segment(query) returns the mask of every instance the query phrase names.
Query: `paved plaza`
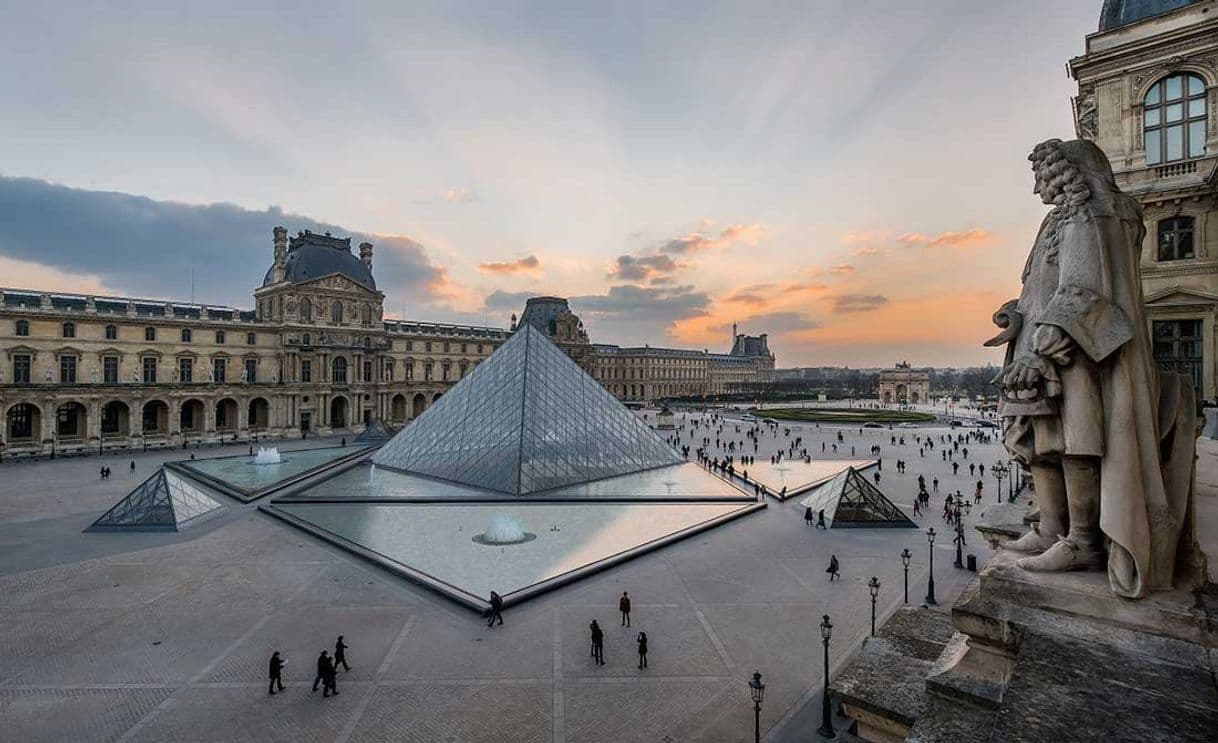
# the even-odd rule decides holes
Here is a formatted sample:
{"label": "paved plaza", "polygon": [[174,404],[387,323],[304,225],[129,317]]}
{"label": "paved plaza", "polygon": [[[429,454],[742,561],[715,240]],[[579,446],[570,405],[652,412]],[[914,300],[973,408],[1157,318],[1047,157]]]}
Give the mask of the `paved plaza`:
{"label": "paved plaza", "polygon": [[[911,548],[910,599],[919,604],[926,591],[928,546],[922,529],[813,529],[806,526],[796,498],[770,507],[508,610],[502,627],[491,629],[475,614],[223,495],[226,513],[179,534],[83,534],[82,530],[163,462],[184,456],[175,451],[105,458],[116,475],[100,482],[98,457],[0,464],[0,729],[7,740],[34,741],[741,741],[752,739],[753,711],[745,682],[758,669],[767,685],[761,721],[767,741],[813,740],[821,678],[820,616],[834,619],[833,665],[842,664],[868,633],[870,598],[865,583],[873,574],[881,580],[880,621],[902,603],[900,549]],[[832,459],[819,448],[839,432],[862,453],[878,443],[884,460],[880,489],[909,514],[919,472],[942,481],[920,526],[936,526],[935,577],[942,611],[973,575],[955,568],[950,530],[940,517],[943,495],[958,489],[971,495],[977,477],[953,476],[936,453],[920,459],[914,437],[952,434],[944,427],[896,430],[781,423],[777,437],[763,436],[759,459],[786,445],[783,428],[804,438],[814,459]],[[315,658],[345,634],[352,671],[338,675],[338,698],[310,692]],[[273,649],[286,655],[285,694],[267,696],[266,666]],[[594,666],[589,656],[588,623],[595,618],[606,629],[606,666]],[[633,639],[640,629],[650,637],[649,669],[637,670]],[[970,460],[992,464],[1003,456],[998,444],[970,445]],[[624,590],[633,600],[633,627],[620,628],[616,601]],[[842,581],[829,583],[824,571],[832,553],[841,561]],[[967,550],[983,561],[989,553],[970,527]],[[243,453],[245,444],[196,452],[199,458]],[[1213,486],[1205,485],[1202,518],[1213,512]],[[997,483],[987,474],[983,504],[994,502]],[[283,448],[337,443],[312,440],[282,444]],[[910,463],[904,476],[894,468],[898,457]],[[905,446],[890,445],[892,435],[905,435]]]}

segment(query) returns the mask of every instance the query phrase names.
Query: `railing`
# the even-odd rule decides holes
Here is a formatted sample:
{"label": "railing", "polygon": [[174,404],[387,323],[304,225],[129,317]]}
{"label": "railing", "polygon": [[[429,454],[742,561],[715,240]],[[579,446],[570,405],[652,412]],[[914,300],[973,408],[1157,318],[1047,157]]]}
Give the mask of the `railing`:
{"label": "railing", "polygon": [[1161,166],[1155,168],[1155,173],[1158,178],[1167,178],[1196,173],[1197,169],[1197,161],[1193,161],[1179,162]]}

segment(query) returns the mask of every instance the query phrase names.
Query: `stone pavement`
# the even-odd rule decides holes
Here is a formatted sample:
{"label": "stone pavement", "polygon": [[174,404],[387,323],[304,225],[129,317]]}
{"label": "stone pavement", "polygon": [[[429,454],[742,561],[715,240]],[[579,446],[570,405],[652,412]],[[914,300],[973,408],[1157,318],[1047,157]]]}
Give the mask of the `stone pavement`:
{"label": "stone pavement", "polygon": [[[97,481],[98,458],[0,465],[0,675],[0,729],[6,739],[29,741],[299,740],[304,741],[751,741],[753,722],[746,681],[758,669],[768,687],[761,722],[768,741],[814,740],[821,678],[820,616],[833,617],[832,665],[839,667],[868,632],[871,602],[865,583],[873,574],[880,578],[879,621],[901,603],[901,548],[911,548],[910,598],[917,603],[925,593],[927,544],[922,530],[809,529],[796,502],[781,503],[511,609],[503,626],[490,629],[477,616],[229,498],[227,516],[180,534],[84,534],[80,531],[162,461],[181,453],[136,454],[137,477],[128,479],[118,457],[110,483]],[[906,447],[890,447],[888,430],[846,430],[857,446],[884,445],[883,489],[899,505],[911,503],[919,459],[908,428]],[[951,482],[941,473],[940,493],[922,524],[936,526],[935,574],[940,605],[947,608],[972,574],[953,568],[950,532],[935,510],[950,487],[972,493],[967,476]],[[340,696],[328,699],[310,691],[316,655],[344,633],[353,670],[339,675]],[[266,663],[276,648],[288,657],[285,694],[266,694]],[[606,666],[591,665],[587,625],[596,618],[606,630]],[[836,435],[836,427],[792,425],[819,458],[819,441]],[[625,589],[634,602],[633,628],[619,628],[616,600]],[[638,670],[633,640],[639,630],[649,633],[649,670]],[[841,561],[843,580],[829,584],[823,571],[832,553]],[[976,451],[987,465],[1000,456],[997,444]],[[910,473],[900,477],[892,466],[898,456],[910,461]],[[968,551],[989,555],[971,529]]]}

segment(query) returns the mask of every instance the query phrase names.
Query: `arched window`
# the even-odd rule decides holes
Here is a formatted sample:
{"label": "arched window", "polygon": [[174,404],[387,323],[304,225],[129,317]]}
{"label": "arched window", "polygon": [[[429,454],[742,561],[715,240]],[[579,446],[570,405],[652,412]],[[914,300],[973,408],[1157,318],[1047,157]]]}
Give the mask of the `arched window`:
{"label": "arched window", "polygon": [[301,299],[299,314],[301,322],[312,322],[312,307],[311,302],[308,298]]}
{"label": "arched window", "polygon": [[1199,157],[1205,155],[1206,125],[1206,93],[1204,79],[1194,74],[1182,73],[1169,76],[1155,83],[1148,91],[1143,101],[1144,133],[1146,164],[1151,165]]}
{"label": "arched window", "polygon": [[347,360],[343,357],[335,357],[332,362],[332,382],[337,383],[347,383]]}
{"label": "arched window", "polygon": [[1181,216],[1160,220],[1157,225],[1157,261],[1173,261],[1195,258],[1193,237],[1194,233],[1194,218],[1186,216]]}
{"label": "arched window", "polygon": [[343,320],[343,307],[341,302],[337,301],[333,302],[331,310],[332,322],[337,323],[341,323]]}

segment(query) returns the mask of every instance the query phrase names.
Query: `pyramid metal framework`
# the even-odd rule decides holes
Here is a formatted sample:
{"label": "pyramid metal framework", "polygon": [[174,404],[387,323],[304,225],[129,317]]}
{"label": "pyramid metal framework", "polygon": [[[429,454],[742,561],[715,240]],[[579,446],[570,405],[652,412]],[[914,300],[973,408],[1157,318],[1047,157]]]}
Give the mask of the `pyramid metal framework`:
{"label": "pyramid metal framework", "polygon": [[176,531],[196,519],[217,513],[225,507],[179,474],[162,467],[92,524],[91,530],[163,530]]}
{"label": "pyramid metal framework", "polygon": [[824,510],[828,527],[886,527],[917,528],[916,524],[895,505],[885,497],[881,491],[854,468],[849,467],[801,501],[801,505],[811,508],[814,513]]}
{"label": "pyramid metal framework", "polygon": [[376,465],[434,477],[513,495],[521,495],[680,463],[684,460],[657,434],[617,400],[532,325],[523,325],[505,344],[379,450],[373,459]]}
{"label": "pyramid metal framework", "polygon": [[378,418],[373,420],[365,426],[364,430],[355,437],[355,443],[359,444],[364,443],[378,443],[390,438],[391,434],[384,422]]}

